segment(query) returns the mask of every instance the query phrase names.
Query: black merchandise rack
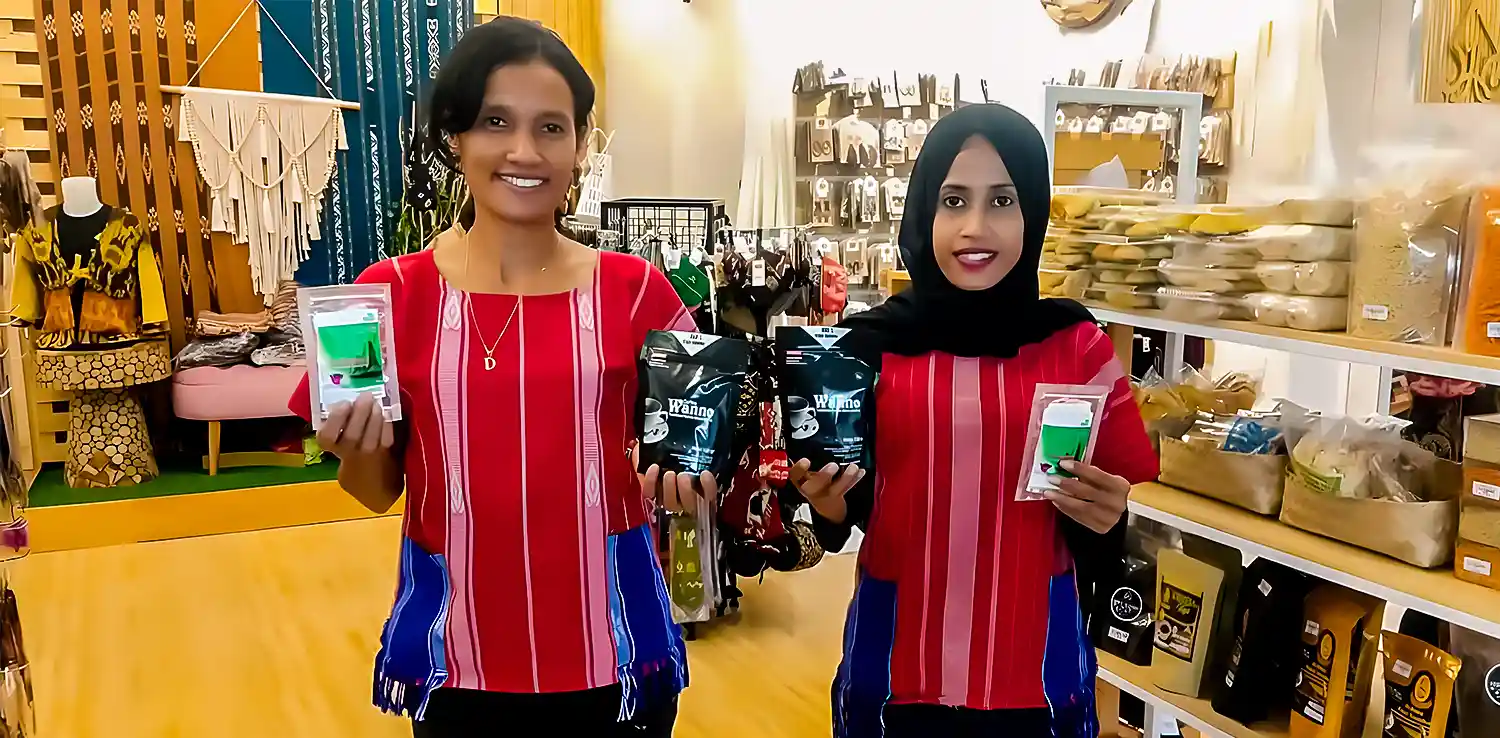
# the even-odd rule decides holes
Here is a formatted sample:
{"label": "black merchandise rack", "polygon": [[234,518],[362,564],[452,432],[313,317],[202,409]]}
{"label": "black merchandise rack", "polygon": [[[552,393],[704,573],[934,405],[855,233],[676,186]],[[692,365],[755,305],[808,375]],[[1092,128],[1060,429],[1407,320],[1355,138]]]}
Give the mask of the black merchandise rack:
{"label": "black merchandise rack", "polygon": [[708,254],[714,253],[718,231],[728,223],[724,201],[719,199],[679,198],[625,198],[603,202],[600,228],[620,233],[626,244],[649,238],[670,236],[678,246],[687,247],[701,244]]}

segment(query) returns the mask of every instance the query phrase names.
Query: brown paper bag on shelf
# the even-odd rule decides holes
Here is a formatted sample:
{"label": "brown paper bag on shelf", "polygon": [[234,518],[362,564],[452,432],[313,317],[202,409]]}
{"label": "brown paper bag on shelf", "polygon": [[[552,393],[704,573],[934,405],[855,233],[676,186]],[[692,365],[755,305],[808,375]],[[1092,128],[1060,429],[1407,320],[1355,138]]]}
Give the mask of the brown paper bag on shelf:
{"label": "brown paper bag on shelf", "polygon": [[1282,508],[1283,483],[1287,468],[1287,457],[1278,455],[1257,455],[1234,453],[1164,437],[1161,441],[1160,481],[1165,484],[1225,502],[1264,515],[1277,515]]}
{"label": "brown paper bag on shelf", "polygon": [[1458,466],[1450,462],[1439,461],[1432,473],[1436,480],[1428,486],[1435,501],[1411,503],[1369,499],[1339,498],[1311,490],[1296,473],[1287,473],[1280,520],[1292,526],[1387,555],[1423,568],[1437,567],[1452,562],[1458,527]]}

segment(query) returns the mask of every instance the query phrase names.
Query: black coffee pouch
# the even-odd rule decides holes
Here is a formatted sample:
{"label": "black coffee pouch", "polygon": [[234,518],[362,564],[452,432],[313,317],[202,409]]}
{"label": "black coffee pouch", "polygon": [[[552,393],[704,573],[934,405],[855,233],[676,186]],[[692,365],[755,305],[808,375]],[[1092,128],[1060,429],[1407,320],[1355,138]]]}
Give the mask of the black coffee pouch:
{"label": "black coffee pouch", "polygon": [[640,439],[639,471],[644,473],[651,465],[659,465],[664,472],[698,474],[707,471],[726,481],[736,468],[733,453],[737,409],[750,367],[751,346],[744,341],[697,333],[652,330],[647,336],[638,361],[637,431]]}
{"label": "black coffee pouch", "polygon": [[873,455],[874,393],[877,371],[865,358],[855,333],[843,328],[815,326],[780,327],[776,333],[776,353],[780,376],[779,389],[783,430],[788,458],[794,463],[807,458],[815,471],[831,463],[839,465],[856,464],[863,469],[871,469]]}
{"label": "black coffee pouch", "polygon": [[1155,605],[1156,569],[1154,561],[1127,553],[1118,578],[1107,582],[1100,581],[1101,587],[1095,599],[1096,611],[1091,619],[1092,639],[1098,647],[1131,663],[1144,666],[1150,666]]}
{"label": "black coffee pouch", "polygon": [[1311,587],[1311,580],[1300,572],[1266,559],[1257,559],[1246,568],[1237,600],[1233,639],[1227,662],[1211,688],[1213,709],[1223,715],[1247,724],[1267,719],[1273,714],[1290,709],[1290,699],[1300,667],[1300,630],[1304,600]]}

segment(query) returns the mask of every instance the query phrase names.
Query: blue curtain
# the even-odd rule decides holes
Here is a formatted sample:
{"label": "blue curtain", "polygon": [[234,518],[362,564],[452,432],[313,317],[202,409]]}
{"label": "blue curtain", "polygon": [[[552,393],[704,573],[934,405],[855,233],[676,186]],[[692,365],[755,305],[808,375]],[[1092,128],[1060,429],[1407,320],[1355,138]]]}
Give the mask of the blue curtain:
{"label": "blue curtain", "polygon": [[306,285],[349,284],[366,266],[385,258],[402,197],[402,148],[407,128],[414,123],[413,110],[424,98],[444,56],[472,22],[472,0],[262,0],[261,37],[264,89],[269,92],[326,97],[324,85],[340,98],[361,104],[360,111],[346,111],[345,118],[351,149],[340,157],[337,175],[331,183],[325,212],[324,241],[314,243],[312,254],[298,272],[298,280]]}

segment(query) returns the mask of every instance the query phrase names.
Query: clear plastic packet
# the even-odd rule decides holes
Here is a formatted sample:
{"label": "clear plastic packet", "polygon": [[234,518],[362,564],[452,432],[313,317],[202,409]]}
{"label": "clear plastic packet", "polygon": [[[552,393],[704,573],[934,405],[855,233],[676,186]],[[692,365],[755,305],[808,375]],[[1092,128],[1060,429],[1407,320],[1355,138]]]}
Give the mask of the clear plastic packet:
{"label": "clear plastic packet", "polygon": [[1082,268],[1057,268],[1044,264],[1038,271],[1040,293],[1042,297],[1056,297],[1076,299],[1082,299],[1086,290],[1093,282],[1093,274],[1090,270]]}
{"label": "clear plastic packet", "polygon": [[1205,323],[1217,320],[1248,321],[1253,319],[1253,314],[1240,295],[1230,295],[1173,287],[1162,287],[1157,294],[1164,317],[1170,320],[1193,323]]}
{"label": "clear plastic packet", "polygon": [[1162,262],[1158,268],[1161,278],[1170,285],[1196,291],[1224,294],[1251,292],[1263,288],[1253,268],[1209,266],[1181,262],[1174,259]]}
{"label": "clear plastic packet", "polygon": [[1019,501],[1043,500],[1045,491],[1058,489],[1050,477],[1073,477],[1059,466],[1064,459],[1089,463],[1097,440],[1096,426],[1102,421],[1110,388],[1105,386],[1039,384],[1036,388],[1030,417],[1025,457],[1028,461],[1015,498]]}
{"label": "clear plastic packet", "polygon": [[392,321],[390,286],[385,284],[356,284],[298,289],[298,303],[308,358],[310,403],[314,429],[320,428],[331,407],[339,402],[352,401],[362,394],[370,394],[379,402],[385,420],[392,422],[402,419]]}
{"label": "clear plastic packet", "polygon": [[1096,283],[1084,290],[1084,300],[1097,303],[1113,309],[1155,309],[1157,305],[1157,287]]}
{"label": "clear plastic packet", "polygon": [[1347,297],[1321,297],[1302,295],[1287,295],[1269,292],[1257,292],[1243,297],[1246,304],[1254,314],[1257,323],[1275,327],[1288,327],[1300,330],[1315,331],[1336,331],[1346,328],[1350,310]]}

